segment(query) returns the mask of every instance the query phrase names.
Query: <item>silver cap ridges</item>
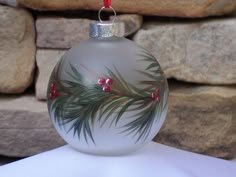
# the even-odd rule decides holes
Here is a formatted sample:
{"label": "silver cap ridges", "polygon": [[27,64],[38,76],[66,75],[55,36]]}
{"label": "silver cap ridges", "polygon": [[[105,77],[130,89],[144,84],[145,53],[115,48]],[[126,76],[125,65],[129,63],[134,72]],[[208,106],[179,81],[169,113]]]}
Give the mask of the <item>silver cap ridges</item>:
{"label": "silver cap ridges", "polygon": [[91,22],[90,27],[90,37],[94,38],[105,37],[115,37],[113,36],[119,37],[123,37],[125,34],[125,26],[123,22],[119,22],[111,21],[104,22],[94,21],[96,22]]}

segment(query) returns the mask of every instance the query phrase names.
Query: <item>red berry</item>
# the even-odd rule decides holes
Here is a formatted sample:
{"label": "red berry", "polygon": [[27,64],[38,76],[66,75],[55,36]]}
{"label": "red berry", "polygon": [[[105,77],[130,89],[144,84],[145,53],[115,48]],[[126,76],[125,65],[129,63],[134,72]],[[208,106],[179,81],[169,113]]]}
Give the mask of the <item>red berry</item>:
{"label": "red berry", "polygon": [[106,84],[112,85],[113,83],[113,79],[112,78],[108,78],[106,81]]}
{"label": "red berry", "polygon": [[159,104],[161,100],[161,99],[158,95],[158,97],[156,99]]}
{"label": "red berry", "polygon": [[105,84],[106,80],[104,78],[100,78],[98,81],[98,85],[103,86]]}
{"label": "red berry", "polygon": [[103,91],[107,93],[108,92],[110,92],[111,88],[109,86],[105,86],[104,88],[103,86]]}
{"label": "red berry", "polygon": [[51,85],[51,89],[52,91],[55,90],[55,83],[52,83]]}
{"label": "red berry", "polygon": [[158,94],[160,93],[160,89],[158,87],[156,90],[157,95]]}
{"label": "red berry", "polygon": [[58,90],[54,90],[53,92],[53,96],[56,97],[58,97],[59,93],[59,91]]}
{"label": "red berry", "polygon": [[157,96],[156,93],[152,93],[151,97],[153,101],[155,100]]}

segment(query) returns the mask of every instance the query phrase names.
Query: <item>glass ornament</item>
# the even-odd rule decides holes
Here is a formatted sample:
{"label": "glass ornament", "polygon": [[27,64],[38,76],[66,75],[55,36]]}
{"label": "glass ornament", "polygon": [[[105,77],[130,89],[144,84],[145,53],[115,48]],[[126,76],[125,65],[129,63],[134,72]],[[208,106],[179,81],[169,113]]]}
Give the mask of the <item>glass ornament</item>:
{"label": "glass ornament", "polygon": [[135,151],[151,141],[158,132],[163,124],[166,117],[168,104],[168,86],[167,81],[161,68],[155,57],[143,48],[137,45],[132,41],[121,37],[124,33],[124,25],[115,21],[103,22],[100,18],[100,10],[99,15],[100,22],[93,22],[90,27],[90,39],[79,44],[71,48],[60,60],[55,67],[52,73],[49,81],[47,94],[48,100],[48,108],[51,119],[56,129],[62,138],[72,147],[82,152],[99,155],[120,155],[129,153]]}

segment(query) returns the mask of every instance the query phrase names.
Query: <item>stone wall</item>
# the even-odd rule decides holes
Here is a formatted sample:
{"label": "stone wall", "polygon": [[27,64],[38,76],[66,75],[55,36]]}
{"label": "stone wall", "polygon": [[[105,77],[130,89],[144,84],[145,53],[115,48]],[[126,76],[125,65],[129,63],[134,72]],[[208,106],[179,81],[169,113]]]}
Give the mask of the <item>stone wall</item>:
{"label": "stone wall", "polygon": [[[236,153],[236,21],[235,15],[221,16],[235,11],[236,7],[236,0],[204,0],[196,1],[186,0],[176,1],[170,0],[162,1],[158,0],[146,1],[141,1],[128,0],[122,3],[118,0],[114,0],[113,5],[119,12],[118,19],[126,23],[126,36],[153,53],[160,63],[168,79],[170,87],[169,108],[167,119],[161,131],[154,140],[175,147],[195,152],[223,158],[232,158]],[[0,0],[0,47],[0,155],[20,157],[28,156],[60,146],[64,144],[63,140],[59,137],[52,126],[48,116],[46,102],[46,93],[47,85],[51,71],[64,52],[74,45],[89,38],[88,33],[89,22],[96,19],[97,10],[103,5],[89,0],[84,4],[82,0],[58,1],[14,0]],[[112,14],[104,13],[104,19],[112,18]],[[208,16],[220,16],[222,17],[205,17]],[[28,11],[21,7],[28,7]],[[90,9],[94,11],[83,9]]]}

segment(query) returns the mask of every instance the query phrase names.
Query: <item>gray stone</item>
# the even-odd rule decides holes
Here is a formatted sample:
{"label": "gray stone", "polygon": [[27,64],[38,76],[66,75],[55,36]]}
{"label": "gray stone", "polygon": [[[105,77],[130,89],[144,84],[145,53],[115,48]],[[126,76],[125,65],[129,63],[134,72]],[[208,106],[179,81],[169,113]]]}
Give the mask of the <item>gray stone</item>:
{"label": "gray stone", "polygon": [[0,148],[0,155],[10,156],[15,157],[22,157],[29,156],[55,148],[64,144],[63,140],[59,136],[56,132],[51,123],[48,115],[46,103],[37,101],[35,97],[31,95],[25,95],[21,96],[1,96],[0,99]]}
{"label": "gray stone", "polygon": [[89,27],[91,20],[87,19],[71,19],[55,17],[40,17],[36,20],[37,42],[37,46],[41,48],[52,48],[65,49],[70,48],[74,45],[79,43],[82,41],[89,39]]}
{"label": "gray stone", "polygon": [[[92,20],[80,18],[73,18],[51,17],[40,17],[36,20],[37,40],[37,45],[39,48],[66,49],[70,48],[74,45],[86,40],[90,38],[89,35],[89,27]],[[125,36],[131,35],[132,34],[137,31],[141,27],[142,23],[142,16],[133,14],[129,14],[131,15],[119,15],[117,16],[117,20],[124,22],[126,28],[125,31]]]}
{"label": "gray stone", "polygon": [[[236,0],[178,0],[180,1],[172,0],[148,0],[150,1],[144,0],[128,0],[124,1],[116,0],[112,0],[112,6],[118,11],[132,13],[137,13],[149,15],[166,16],[191,17],[213,16],[227,14],[235,11],[236,7]],[[94,0],[49,0],[4,0],[0,0],[0,3],[2,3],[14,6],[21,6],[34,9],[47,10],[62,10],[75,9],[73,10],[82,9],[91,9],[96,10],[100,9],[103,5],[103,1],[97,1],[95,4]]]}
{"label": "gray stone", "polygon": [[35,38],[34,23],[33,18],[30,13],[25,10],[3,6],[0,5],[0,42],[0,79],[0,93],[20,93],[30,86],[32,82],[34,74],[35,62],[35,49],[36,51],[35,42]]}
{"label": "gray stone", "polygon": [[53,69],[58,61],[63,55],[65,52],[65,50],[56,50],[42,49],[38,49],[37,52],[36,57],[37,65],[38,71],[37,69],[36,86],[36,95],[37,99],[42,100],[46,100],[47,87],[48,85],[49,79]]}
{"label": "gray stone", "polygon": [[[124,15],[120,15],[116,16],[116,20],[119,21],[123,22],[125,25],[125,36],[127,36],[131,35],[141,28],[141,27],[143,23],[143,17],[141,15],[131,14],[122,14]],[[111,15],[110,20],[113,20],[114,18],[114,16],[112,16]]]}
{"label": "gray stone", "polygon": [[232,159],[236,153],[236,86],[232,87],[201,86],[185,84],[179,85],[179,83],[170,84],[169,107],[167,119],[159,134],[155,140],[164,144],[186,150],[221,158]]}
{"label": "gray stone", "polygon": [[185,81],[190,82],[212,84],[236,84],[236,42],[236,22],[235,18],[221,18],[223,19],[205,20],[181,23],[174,22],[170,23],[162,22],[155,22],[146,24],[136,35],[134,39],[138,44],[151,51],[160,63],[164,71],[168,78],[174,78]]}

